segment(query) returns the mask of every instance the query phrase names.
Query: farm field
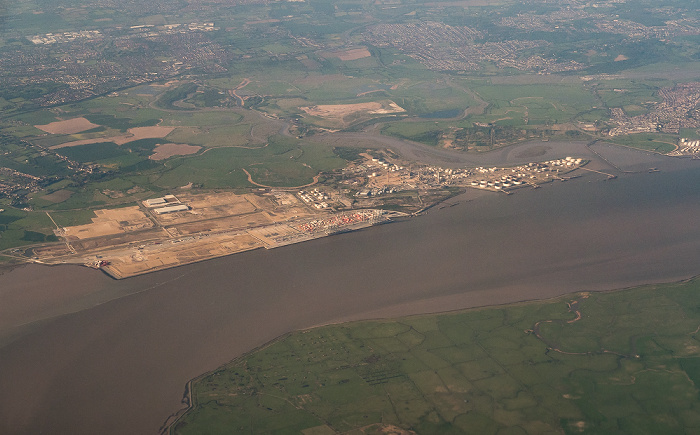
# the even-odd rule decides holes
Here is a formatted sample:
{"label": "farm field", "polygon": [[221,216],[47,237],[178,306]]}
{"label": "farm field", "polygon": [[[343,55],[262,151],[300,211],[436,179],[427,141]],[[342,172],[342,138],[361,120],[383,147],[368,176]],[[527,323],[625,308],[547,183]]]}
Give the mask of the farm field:
{"label": "farm field", "polygon": [[695,302],[700,280],[676,284],[658,285],[606,293],[578,293],[552,300],[470,310],[462,312],[328,326],[292,333],[193,381],[191,392],[193,407],[170,428],[173,434],[241,432],[368,433],[411,431],[422,434],[465,433],[691,433],[700,428],[700,407],[697,384],[700,380],[699,342],[696,337],[700,318]]}

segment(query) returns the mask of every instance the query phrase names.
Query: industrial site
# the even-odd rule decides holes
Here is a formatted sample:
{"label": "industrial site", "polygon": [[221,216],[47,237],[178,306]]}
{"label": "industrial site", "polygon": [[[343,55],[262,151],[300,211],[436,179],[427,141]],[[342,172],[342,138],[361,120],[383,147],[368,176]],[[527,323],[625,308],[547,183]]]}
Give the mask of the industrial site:
{"label": "industrial site", "polygon": [[536,162],[510,167],[444,168],[432,165],[412,164],[393,158],[390,151],[373,156],[362,152],[363,160],[344,169],[338,183],[346,188],[347,194],[352,197],[354,206],[361,207],[397,208],[402,211],[415,213],[451,196],[464,189],[470,188],[508,194],[519,188],[537,188],[541,184],[557,180],[566,181],[577,176],[570,173],[581,168],[588,162],[579,158],[570,157],[542,162]]}
{"label": "industrial site", "polygon": [[145,200],[137,205],[114,209],[96,210],[92,223],[68,227],[57,226],[55,233],[64,243],[34,248],[31,252],[33,261],[50,264],[81,264],[100,269],[116,279],[123,278],[258,248],[268,249],[309,240],[341,232],[354,230],[389,221],[390,214],[380,210],[361,210],[321,212],[307,205],[293,193],[281,191],[268,191],[257,194],[235,194],[230,192],[186,193],[171,194]]}
{"label": "industrial site", "polygon": [[685,157],[700,158],[700,140],[697,140],[685,138],[681,138],[675,150],[670,152],[668,155],[672,156],[681,157]]}
{"label": "industrial site", "polygon": [[114,278],[119,279],[259,248],[269,249],[389,222],[394,218],[415,214],[467,188],[471,188],[507,194],[518,188],[535,188],[546,182],[572,178],[568,173],[583,166],[587,162],[574,157],[510,167],[485,167],[454,169],[407,163],[392,157],[391,153],[378,151],[373,154],[361,153],[361,159],[345,168],[325,183],[304,190],[264,189],[242,194],[225,191],[211,191],[205,192],[186,190],[146,199],[120,208],[95,210],[90,223],[64,227],[57,224],[47,212],[56,227],[54,233],[61,242],[16,252],[34,261],[49,264],[81,264],[100,269]]}

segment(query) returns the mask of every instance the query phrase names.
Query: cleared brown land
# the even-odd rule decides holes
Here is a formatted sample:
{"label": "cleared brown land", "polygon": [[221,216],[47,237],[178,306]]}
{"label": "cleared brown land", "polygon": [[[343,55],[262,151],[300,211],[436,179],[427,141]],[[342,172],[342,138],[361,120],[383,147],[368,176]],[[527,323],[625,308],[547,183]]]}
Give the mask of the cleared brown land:
{"label": "cleared brown land", "polygon": [[35,127],[51,134],[73,134],[99,127],[99,125],[92,123],[85,118],[80,117],[67,120],[58,121],[44,125],[35,125]]}
{"label": "cleared brown land", "polygon": [[[175,127],[151,126],[147,127],[138,127],[129,129],[128,133],[132,136],[127,138],[125,142],[133,140],[137,140],[147,138],[161,138],[165,137],[173,131]],[[118,144],[122,144],[121,143],[117,142]]]}
{"label": "cleared brown land", "polygon": [[273,23],[280,22],[280,20],[278,19],[268,19],[264,20],[261,20],[249,21],[245,23],[246,25],[263,24]]}
{"label": "cleared brown land", "polygon": [[326,53],[323,57],[334,57],[338,58],[343,61],[350,61],[368,57],[372,56],[371,55],[367,48],[361,47],[363,48],[357,48],[345,50]]}
{"label": "cleared brown land", "polygon": [[[123,245],[139,242],[164,240],[167,234],[161,229],[150,228],[150,230],[146,230],[135,232],[129,232],[106,236],[87,239],[74,240],[70,240],[70,246],[79,253],[98,253],[104,251]],[[94,255],[93,257],[77,261],[68,261],[71,263],[84,263],[95,259]],[[39,257],[43,259],[46,257]]]}
{"label": "cleared brown land", "polygon": [[110,265],[103,267],[109,274],[117,278],[133,276],[168,268],[178,265],[187,264],[258,248],[263,246],[261,242],[246,233],[239,234],[221,234],[203,238],[195,238],[175,243],[169,241],[159,245],[154,249],[147,248],[123,253],[122,255],[110,258]]}
{"label": "cleared brown land", "polygon": [[192,145],[182,144],[169,143],[167,144],[159,145],[154,149],[154,153],[148,159],[155,160],[161,160],[169,158],[173,156],[180,155],[189,155],[194,154],[201,149],[201,147]]}
{"label": "cleared brown land", "polygon": [[182,212],[159,215],[155,218],[163,225],[175,225],[189,222],[240,215],[251,213],[256,211],[256,206],[246,199],[251,195],[237,195],[233,193],[224,192],[226,193],[212,193],[200,194],[178,193],[177,197],[183,204],[187,204],[191,209],[189,212]]}
{"label": "cleared brown land", "polygon": [[310,115],[323,118],[336,119],[342,119],[348,116],[359,113],[374,114],[385,114],[406,112],[405,110],[391,100],[387,102],[377,102],[359,103],[339,105],[324,105],[305,107],[299,107],[304,111]]}
{"label": "cleared brown land", "polygon": [[309,218],[317,214],[306,208],[296,196],[288,192],[277,191],[267,195],[239,194],[228,192],[211,192],[203,193],[179,192],[176,199],[189,206],[190,210],[159,215],[153,212],[151,217],[138,206],[107,210],[97,210],[91,224],[68,227],[56,230],[56,234],[66,239],[66,244],[54,245],[35,251],[36,255],[47,263],[71,263],[97,266],[102,259],[108,261],[101,266],[115,278],[124,278],[261,247],[269,248],[319,237],[325,234],[306,234],[289,226],[289,222],[297,222],[301,219]]}
{"label": "cleared brown land", "polygon": [[56,145],[50,147],[51,149],[55,149],[97,143],[112,142],[121,145],[131,141],[149,138],[164,138],[176,128],[172,127],[150,126],[152,127],[137,127],[128,130],[128,133],[116,136],[79,140]]}
{"label": "cleared brown land", "polygon": [[69,227],[65,227],[60,235],[64,236],[67,240],[84,239],[110,235],[134,231],[154,227],[152,222],[137,206],[106,210],[99,210],[95,211],[96,217],[91,219],[94,223]]}
{"label": "cleared brown land", "polygon": [[235,230],[243,230],[250,227],[269,225],[274,222],[265,211],[238,216],[234,216],[209,220],[192,222],[166,227],[167,233],[174,237],[177,237],[209,232],[219,232]]}

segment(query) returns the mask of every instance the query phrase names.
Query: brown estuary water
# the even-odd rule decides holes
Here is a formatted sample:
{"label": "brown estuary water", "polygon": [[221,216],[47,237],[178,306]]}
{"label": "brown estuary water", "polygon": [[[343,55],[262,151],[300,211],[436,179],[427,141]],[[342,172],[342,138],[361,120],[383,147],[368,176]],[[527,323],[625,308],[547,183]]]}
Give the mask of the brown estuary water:
{"label": "brown estuary water", "polygon": [[[597,291],[688,278],[700,272],[700,162],[659,157],[601,145],[594,149],[622,169],[636,171],[609,181],[595,172],[565,183],[556,182],[539,189],[523,189],[511,195],[472,192],[433,209],[424,216],[269,251],[258,250],[119,281],[87,268],[24,266],[2,273],[0,280],[0,434],[154,434],[168,417],[179,409],[186,381],[289,331],[333,322],[449,310],[543,298],[581,290]],[[609,170],[613,167],[600,160],[592,167]],[[648,173],[651,166],[660,168],[662,172]]]}

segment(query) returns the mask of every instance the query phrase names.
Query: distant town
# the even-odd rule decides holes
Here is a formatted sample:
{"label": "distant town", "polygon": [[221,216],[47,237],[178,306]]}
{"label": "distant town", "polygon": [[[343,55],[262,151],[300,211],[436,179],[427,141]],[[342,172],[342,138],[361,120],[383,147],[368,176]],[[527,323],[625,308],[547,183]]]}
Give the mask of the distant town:
{"label": "distant town", "polygon": [[[647,133],[658,132],[679,134],[682,128],[700,128],[700,112],[697,107],[700,102],[700,83],[695,82],[676,85],[671,88],[663,88],[658,92],[663,101],[659,103],[651,102],[651,110],[647,113],[631,117],[626,114],[622,108],[611,108],[611,120],[618,125],[609,131],[609,136],[614,136],[638,133]],[[625,90],[616,90],[621,93]]]}

